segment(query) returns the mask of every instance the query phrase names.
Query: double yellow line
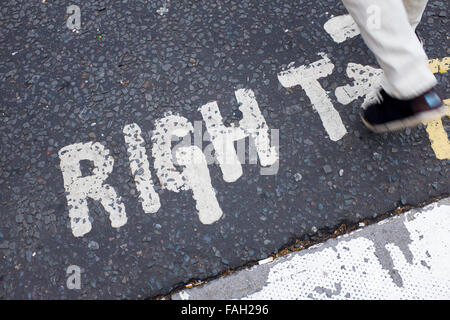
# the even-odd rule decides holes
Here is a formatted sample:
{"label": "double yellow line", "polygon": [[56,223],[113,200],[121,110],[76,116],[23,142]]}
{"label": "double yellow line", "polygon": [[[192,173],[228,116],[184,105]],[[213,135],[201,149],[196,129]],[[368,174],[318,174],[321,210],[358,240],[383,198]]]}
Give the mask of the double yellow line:
{"label": "double yellow line", "polygon": [[[444,128],[441,119],[437,120],[429,121],[423,123],[426,127],[426,131],[427,131],[432,148],[436,156],[436,158],[441,160],[450,159],[450,142],[447,133]],[[434,73],[446,73],[449,69],[450,61],[450,57],[446,57],[441,60],[439,59],[435,59],[429,60],[429,66],[430,70]],[[450,119],[450,99],[446,99],[444,102],[448,110],[447,115]]]}

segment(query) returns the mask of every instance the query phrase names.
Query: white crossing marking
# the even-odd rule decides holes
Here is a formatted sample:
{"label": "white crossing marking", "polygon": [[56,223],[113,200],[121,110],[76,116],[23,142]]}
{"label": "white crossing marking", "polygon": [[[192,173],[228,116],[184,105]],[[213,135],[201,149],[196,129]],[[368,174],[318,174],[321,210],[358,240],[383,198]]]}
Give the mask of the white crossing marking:
{"label": "white crossing marking", "polygon": [[[354,299],[358,300],[393,299],[450,299],[450,274],[448,270],[450,235],[448,224],[450,217],[450,198],[424,208],[422,212],[410,212],[340,237],[337,240],[333,239],[304,251],[291,254],[273,263],[264,286],[257,292],[248,294],[244,299]],[[257,268],[251,271],[257,273]]]}

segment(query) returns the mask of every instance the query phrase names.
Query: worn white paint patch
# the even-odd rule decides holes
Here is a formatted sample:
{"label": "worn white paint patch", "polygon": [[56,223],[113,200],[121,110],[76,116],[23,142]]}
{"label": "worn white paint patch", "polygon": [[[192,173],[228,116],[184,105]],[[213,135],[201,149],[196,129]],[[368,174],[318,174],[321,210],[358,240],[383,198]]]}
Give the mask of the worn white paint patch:
{"label": "worn white paint patch", "polygon": [[156,127],[152,136],[154,164],[157,174],[163,188],[176,192],[183,190],[192,190],[200,220],[204,224],[211,224],[218,220],[222,215],[222,211],[218,203],[214,190],[212,186],[206,159],[200,148],[196,146],[184,147],[179,147],[174,151],[177,164],[184,167],[182,172],[177,171],[173,162],[171,144],[173,136],[180,138],[190,134],[193,130],[193,125],[185,118],[168,112],[165,117],[156,121]]}
{"label": "worn white paint patch", "polygon": [[355,81],[351,84],[342,86],[336,88],[335,93],[338,102],[345,105],[361,97],[365,97],[362,106],[363,108],[368,105],[374,102],[376,98],[376,93],[380,90],[383,76],[383,71],[380,69],[353,63],[349,63],[347,67],[346,72],[349,78],[353,78]]}
{"label": "worn white paint patch", "polygon": [[190,188],[193,192],[193,197],[196,202],[196,207],[201,223],[206,224],[211,224],[219,220],[223,213],[219,205],[212,185],[206,160],[200,148],[194,146],[189,147],[181,147],[176,152],[177,161],[180,165],[185,166],[183,173]]}
{"label": "worn white paint patch", "polygon": [[[81,237],[90,231],[92,227],[89,215],[89,211],[87,199],[90,198],[100,202],[109,216],[112,227],[118,228],[126,224],[127,220],[125,208],[120,198],[112,187],[104,183],[113,169],[114,159],[110,156],[109,151],[104,146],[99,143],[87,142],[89,143],[79,143],[70,145],[63,148],[59,151],[60,165],[63,177],[64,183],[69,210],[70,224],[74,237]],[[83,177],[80,164],[82,160],[92,161],[94,165],[91,175]]]}
{"label": "worn white paint patch", "polygon": [[324,24],[324,28],[327,33],[332,37],[335,42],[341,43],[360,34],[360,30],[352,17],[348,14],[342,15],[334,17],[330,19]]}
{"label": "worn white paint patch", "polygon": [[313,107],[318,113],[325,129],[332,141],[340,140],[347,132],[347,131],[338,112],[334,107],[326,91],[321,86],[318,80],[331,74],[334,68],[334,66],[329,59],[326,54],[320,53],[323,58],[307,66],[293,67],[279,73],[278,78],[280,82],[284,87],[289,88],[299,85],[302,87],[311,101]]}
{"label": "worn white paint patch", "polygon": [[274,164],[278,159],[278,154],[275,146],[271,146],[269,135],[269,129],[265,120],[262,115],[252,90],[246,89],[240,89],[235,92],[236,99],[240,104],[239,109],[242,113],[243,117],[239,122],[239,126],[234,126],[226,127],[223,123],[223,119],[218,107],[217,102],[211,102],[206,104],[199,108],[206,126],[210,139],[214,147],[216,158],[222,170],[223,178],[226,182],[235,182],[242,174],[242,167],[234,146],[234,142],[248,137],[254,140],[254,144],[262,166],[268,166]]}
{"label": "worn white paint patch", "polygon": [[[365,236],[364,228],[344,237],[339,237],[336,244],[330,245],[330,241],[302,254],[294,254],[271,267],[265,286],[258,292],[248,295],[243,299],[438,299],[450,299],[450,274],[449,270],[450,252],[450,201],[428,206],[421,212],[412,212],[387,220],[384,224],[376,225],[371,236]],[[373,238],[384,239],[383,227],[394,223],[400,223],[408,235],[407,242],[403,241],[388,243],[381,248],[388,253],[391,265],[391,270],[384,269],[382,260],[387,258],[376,254],[379,244]],[[396,283],[396,278],[402,280]]]}
{"label": "worn white paint patch", "polygon": [[139,201],[142,202],[142,207],[145,213],[154,213],[158,211],[161,206],[158,194],[155,192],[148,161],[145,146],[145,142],[142,136],[140,127],[136,124],[130,124],[125,126],[123,130],[125,142],[126,142],[128,153],[131,171],[134,178],[139,195]]}

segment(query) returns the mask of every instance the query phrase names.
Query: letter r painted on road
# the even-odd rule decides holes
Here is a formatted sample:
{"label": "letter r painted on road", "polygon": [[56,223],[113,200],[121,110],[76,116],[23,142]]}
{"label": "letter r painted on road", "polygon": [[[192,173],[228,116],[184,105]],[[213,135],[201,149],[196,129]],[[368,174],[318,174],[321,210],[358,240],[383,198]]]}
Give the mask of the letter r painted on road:
{"label": "letter r painted on road", "polygon": [[[126,224],[127,218],[124,205],[114,189],[109,185],[104,183],[113,169],[114,160],[109,154],[109,150],[99,143],[87,142],[89,143],[79,143],[70,145],[63,148],[59,151],[60,165],[63,177],[66,194],[69,210],[70,223],[73,235],[76,237],[81,237],[90,231],[92,227],[89,215],[89,210],[87,200],[89,198],[100,202],[109,216],[112,227],[118,228]],[[94,165],[93,174],[88,176],[83,176],[81,169],[81,160],[92,161]]]}

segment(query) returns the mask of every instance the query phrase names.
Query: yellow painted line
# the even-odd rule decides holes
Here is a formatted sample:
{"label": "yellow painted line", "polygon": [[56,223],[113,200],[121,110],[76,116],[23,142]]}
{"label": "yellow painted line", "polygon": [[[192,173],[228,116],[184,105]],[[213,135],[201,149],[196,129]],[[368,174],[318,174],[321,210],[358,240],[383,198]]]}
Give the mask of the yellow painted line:
{"label": "yellow painted line", "polygon": [[[450,142],[447,133],[444,128],[441,119],[432,121],[423,122],[426,126],[426,130],[428,134],[431,145],[437,159],[442,160],[446,160],[450,159]],[[450,57],[446,57],[441,60],[439,59],[433,59],[429,60],[429,66],[430,70],[434,73],[446,73],[449,69],[450,61]],[[444,102],[448,109],[447,116],[450,117],[450,99],[446,99]]]}
{"label": "yellow painted line", "polygon": [[[431,144],[431,146],[437,158],[440,160],[450,159],[450,143],[447,133],[444,128],[441,119],[437,120],[424,122]],[[448,109],[447,116],[450,117],[450,99],[444,100],[444,102],[447,106]]]}
{"label": "yellow painted line", "polygon": [[446,73],[449,69],[450,61],[450,57],[446,57],[441,60],[439,59],[432,59],[428,61],[430,70],[434,73]]}

